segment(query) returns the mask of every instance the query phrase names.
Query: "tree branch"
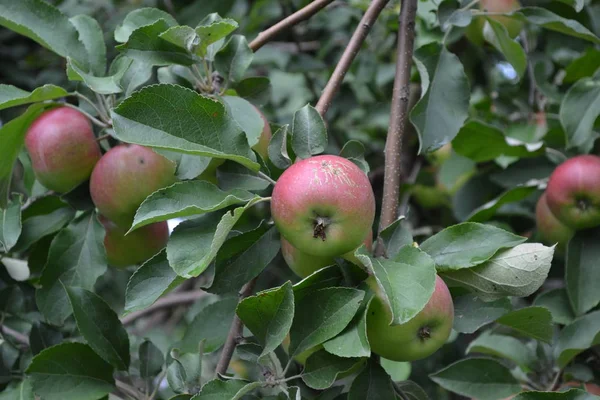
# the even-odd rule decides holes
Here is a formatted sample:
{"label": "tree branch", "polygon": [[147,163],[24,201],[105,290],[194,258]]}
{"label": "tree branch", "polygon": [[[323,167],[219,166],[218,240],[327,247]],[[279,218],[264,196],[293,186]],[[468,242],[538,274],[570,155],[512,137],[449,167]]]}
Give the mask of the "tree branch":
{"label": "tree branch", "polygon": [[131,323],[137,319],[143,316],[153,312],[159,309],[165,308],[180,304],[193,302],[206,295],[206,292],[199,290],[195,291],[192,291],[170,294],[160,299],[146,309],[137,311],[127,315],[121,319],[122,324],[126,325]]}
{"label": "tree branch", "polygon": [[281,32],[309,18],[332,2],[334,0],[316,0],[305,7],[292,14],[266,30],[260,33],[248,46],[255,52],[275,37]]}
{"label": "tree branch", "polygon": [[10,336],[15,339],[18,343],[28,346],[29,346],[29,338],[25,335],[4,325],[1,325],[1,332],[6,335]]}
{"label": "tree branch", "polygon": [[[234,318],[225,343],[215,371],[216,374],[224,375],[226,373],[234,351],[242,334],[243,328],[243,324],[240,318],[235,313]],[[250,296],[253,291],[256,284],[257,278],[254,278],[242,288],[239,294],[240,301],[249,296]]]}
{"label": "tree branch", "polygon": [[315,108],[321,116],[325,115],[346,74],[359,51],[372,26],[383,9],[390,0],[373,0],[368,8],[351,38],[322,94]]}
{"label": "tree branch", "polygon": [[[402,6],[399,17],[399,27],[397,49],[397,60],[390,117],[390,121],[385,148],[385,166],[383,196],[379,232],[396,220],[398,216],[398,205],[400,185],[401,165],[401,150],[402,140],[408,121],[410,90],[410,78],[415,30],[415,18],[417,7],[417,0],[404,0]],[[378,242],[376,254],[383,252],[382,244]]]}

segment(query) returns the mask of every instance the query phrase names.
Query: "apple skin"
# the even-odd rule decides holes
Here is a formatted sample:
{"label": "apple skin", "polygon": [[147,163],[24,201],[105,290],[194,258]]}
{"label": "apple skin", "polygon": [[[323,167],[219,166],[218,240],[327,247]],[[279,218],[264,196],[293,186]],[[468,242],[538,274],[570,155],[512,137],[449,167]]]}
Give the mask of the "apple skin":
{"label": "apple skin", "polygon": [[298,161],[284,171],[278,180],[272,193],[271,208],[272,217],[281,235],[295,247],[305,253],[316,256],[329,257],[340,256],[358,247],[370,231],[374,220],[375,202],[373,191],[366,174],[350,161],[336,155],[321,155]]}
{"label": "apple skin", "polygon": [[571,381],[564,384],[563,388],[567,389],[574,388],[581,388],[582,384],[585,389],[585,391],[591,394],[598,395],[600,395],[600,386],[594,383],[584,383],[576,381]]}
{"label": "apple skin", "polygon": [[96,165],[92,173],[90,181],[90,191],[92,199],[99,211],[109,219],[124,228],[129,228],[133,220],[135,213],[142,202],[151,194],[157,190],[170,185],[176,182],[175,171],[177,166],[169,160],[148,148],[137,145],[125,144],[114,147],[105,154]]}
{"label": "apple skin", "polygon": [[[480,10],[486,10],[492,13],[508,13],[520,9],[521,5],[518,0],[481,0],[479,3]],[[484,17],[475,17],[472,22],[467,28],[466,34],[467,38],[477,45],[481,45],[484,41],[483,32],[485,21]],[[521,31],[523,26],[523,22],[505,16],[495,15],[491,15],[489,18],[499,22],[506,27],[507,30],[510,37],[514,39]]]}
{"label": "apple skin", "polygon": [[550,209],[547,203],[546,194],[544,193],[539,199],[536,206],[536,219],[537,227],[541,237],[548,243],[552,244],[557,243],[559,247],[564,248],[574,234],[574,231],[557,219]]}
{"label": "apple skin", "polygon": [[121,268],[144,262],[162,250],[166,245],[169,238],[169,231],[167,222],[163,221],[147,225],[137,229],[126,235],[127,229],[122,228],[117,225],[104,216],[99,215],[99,219],[105,229],[104,245],[106,250],[107,259],[110,266]]}
{"label": "apple skin", "polygon": [[99,147],[96,141],[90,121],[80,112],[68,107],[58,107],[42,113],[30,126],[25,137],[25,145],[31,158],[33,170],[37,178],[46,188],[61,193],[70,191],[88,179],[94,167],[102,155]]}
{"label": "apple skin", "polygon": [[436,276],[435,288],[431,298],[422,311],[417,314],[414,318],[403,324],[391,326],[390,322],[392,318],[391,311],[379,293],[379,289],[374,277],[369,277],[366,282],[374,289],[376,294],[371,301],[367,316],[367,332],[372,351],[384,358],[395,361],[412,361],[424,358],[434,353],[445,344],[450,335],[453,326],[454,312],[453,302],[449,291],[445,283],[440,277]]}
{"label": "apple skin", "polygon": [[564,224],[576,230],[594,227],[600,224],[600,157],[592,155],[581,155],[570,159],[559,165],[550,176],[546,191],[546,197],[548,205],[553,214]]}
{"label": "apple skin", "polygon": [[[298,276],[302,278],[305,278],[320,269],[335,263],[335,261],[333,257],[314,256],[301,251],[292,246],[283,236],[281,239],[281,249],[284,259],[291,270]],[[360,266],[360,262],[354,256],[354,251],[342,255],[342,257]],[[367,238],[363,242],[369,251],[371,251],[373,239],[372,231],[369,231]]]}

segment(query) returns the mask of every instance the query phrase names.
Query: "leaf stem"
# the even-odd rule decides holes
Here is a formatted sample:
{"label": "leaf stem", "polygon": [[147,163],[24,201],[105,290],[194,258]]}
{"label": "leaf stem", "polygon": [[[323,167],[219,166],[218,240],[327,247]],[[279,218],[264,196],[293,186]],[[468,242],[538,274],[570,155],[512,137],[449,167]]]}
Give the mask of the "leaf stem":
{"label": "leaf stem", "polygon": [[[390,122],[385,147],[385,162],[383,194],[379,232],[396,220],[398,216],[398,204],[400,187],[402,143],[402,139],[408,123],[410,88],[410,79],[415,31],[415,19],[417,7],[417,0],[404,0],[399,17],[399,27],[397,49],[397,60],[391,108]],[[376,255],[383,254],[383,244],[378,240]]]}
{"label": "leaf stem", "polygon": [[1,325],[0,328],[1,332],[6,335],[13,337],[17,342],[24,345],[29,346],[29,338],[25,335],[4,325]]}
{"label": "leaf stem", "polygon": [[277,182],[263,172],[258,170],[257,175],[266,180],[273,185],[275,185]]}
{"label": "leaf stem", "polygon": [[68,94],[71,96],[73,96],[77,97],[77,98],[85,101],[91,106],[95,109],[98,114],[98,115],[102,115],[102,113],[96,104],[90,99],[86,96],[78,92],[73,92]]}
{"label": "leaf stem", "polygon": [[72,108],[80,112],[90,119],[92,123],[93,123],[100,127],[105,128],[109,128],[107,127],[111,126],[97,119],[90,114],[85,111],[84,111],[78,107],[68,103],[63,103],[62,105]]}
{"label": "leaf stem", "polygon": [[115,380],[116,387],[122,392],[127,395],[137,400],[141,400],[142,399],[142,395],[137,389],[130,385],[124,382],[119,380]]}
{"label": "leaf stem", "polygon": [[[373,0],[367,9],[358,26],[354,32],[335,69],[332,75],[324,89],[320,98],[315,107],[321,116],[324,117],[331,103],[333,98],[338,91],[345,76],[377,18],[389,0]],[[404,2],[402,7],[404,10]]]}

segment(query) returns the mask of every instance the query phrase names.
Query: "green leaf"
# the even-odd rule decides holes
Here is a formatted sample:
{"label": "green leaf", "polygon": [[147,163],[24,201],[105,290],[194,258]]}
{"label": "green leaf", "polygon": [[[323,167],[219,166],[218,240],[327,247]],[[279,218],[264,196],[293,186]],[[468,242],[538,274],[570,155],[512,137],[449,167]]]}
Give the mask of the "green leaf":
{"label": "green leaf", "polygon": [[114,388],[113,371],[112,367],[96,354],[89,346],[79,343],[64,343],[46,349],[33,358],[26,372],[30,376],[34,393],[43,396],[44,400],[96,400],[111,392]]}
{"label": "green leaf", "polygon": [[134,31],[142,26],[151,25],[160,19],[164,20],[169,26],[173,26],[177,25],[177,21],[167,12],[154,8],[147,7],[149,8],[140,8],[130,12],[125,18],[122,23],[118,25],[114,32],[114,37],[116,41],[122,43],[126,42]]}
{"label": "green leaf", "polygon": [[28,262],[23,260],[7,257],[3,257],[0,259],[0,263],[5,267],[7,272],[11,278],[17,281],[27,281],[30,277],[30,271],[28,266]]}
{"label": "green leaf", "polygon": [[[128,97],[140,86],[147,82],[152,76],[152,66],[138,60],[131,59],[132,61],[120,81],[119,85],[123,90],[126,97]],[[112,63],[108,74],[110,76],[114,76],[122,66],[121,58],[129,58],[123,55],[119,55]]]}
{"label": "green leaf", "polygon": [[534,181],[528,183],[523,186],[518,186],[506,191],[496,198],[473,210],[468,219],[471,222],[484,222],[493,218],[496,213],[503,205],[518,202],[527,198],[537,191],[539,181]]}
{"label": "green leaf", "polygon": [[257,196],[244,190],[235,189],[230,191],[223,191],[213,184],[207,181],[183,181],[157,191],[146,198],[138,208],[130,232],[141,227],[149,224],[174,218],[188,217],[214,211],[238,204],[246,203]]}
{"label": "green leaf", "polygon": [[163,250],[138,268],[130,278],[127,287],[125,295],[125,302],[124,313],[129,313],[147,308],[163,295],[183,282],[183,278],[179,277],[170,266],[166,258],[166,252]]}
{"label": "green leaf", "polygon": [[69,207],[61,207],[47,214],[33,216],[24,220],[22,224],[22,231],[15,247],[15,250],[21,251],[27,249],[33,244],[41,239],[58,231],[69,222],[72,220],[76,211]]}
{"label": "green leaf", "polygon": [[0,84],[0,110],[21,105],[49,100],[65,97],[68,93],[66,90],[61,87],[50,84],[47,84],[37,88],[31,92],[20,89],[12,85]]}
{"label": "green leaf", "polygon": [[272,184],[267,180],[253,171],[237,163],[231,161],[227,161],[218,167],[216,171],[217,180],[221,189],[228,190],[242,189],[255,192],[263,191],[269,187]]}
{"label": "green leaf", "polygon": [[65,287],[79,331],[91,348],[106,361],[119,370],[128,370],[130,360],[129,347],[129,340],[128,335],[116,314],[102,298],[92,292],[81,288],[69,287]]}
{"label": "green leaf", "polygon": [[336,380],[339,374],[346,372],[353,368],[361,360],[356,358],[344,358],[333,355],[323,350],[321,350],[310,355],[306,361],[306,366],[302,373],[302,380],[310,387],[317,390],[323,390],[329,388]]}
{"label": "green leaf", "polygon": [[500,22],[488,17],[485,22],[483,33],[485,40],[494,46],[497,50],[503,54],[506,59],[513,67],[520,79],[523,75],[527,67],[527,56],[521,45],[510,37],[506,27]]}
{"label": "green leaf", "polygon": [[590,41],[596,44],[600,44],[600,39],[577,21],[571,19],[567,19],[559,16],[546,9],[538,7],[525,7],[518,10],[517,13],[523,15],[528,22],[545,28],[551,30]]}
{"label": "green leaf", "polygon": [[353,381],[348,394],[348,400],[369,400],[392,399],[396,399],[392,381],[385,371],[379,364],[372,360],[369,360],[366,367]]}
{"label": "green leaf", "polygon": [[0,24],[20,34],[32,39],[41,45],[63,57],[71,57],[88,69],[88,54],[84,45],[79,39],[79,33],[69,19],[56,8],[47,2],[40,0],[24,0],[20,1],[0,0]]}
{"label": "green leaf", "polygon": [[193,50],[194,42],[197,37],[196,33],[192,27],[186,26],[173,26],[159,35],[160,38],[169,42],[190,52]]}
{"label": "green leaf", "polygon": [[182,223],[174,230],[167,245],[167,257],[171,266],[179,276],[188,278],[197,276],[206,270],[227,238],[230,231],[243,214],[245,210],[261,200],[260,197],[249,201],[246,205],[227,212],[223,215],[215,214],[209,214],[204,218],[202,217]]}
{"label": "green leaf", "polygon": [[104,41],[104,35],[102,29],[97,21],[92,17],[85,15],[78,15],[69,19],[69,20],[75,27],[79,34],[79,38],[87,51],[89,63],[89,70],[93,75],[102,76],[106,73],[106,45]]}
{"label": "green leaf", "polygon": [[508,313],[499,318],[496,322],[509,327],[526,336],[549,343],[551,342],[553,332],[552,317],[549,311],[543,307],[526,307],[521,309],[515,310]]}
{"label": "green leaf", "polygon": [[147,86],[122,102],[112,113],[114,127],[117,138],[125,142],[172,150],[185,153],[228,159],[238,162],[255,171],[259,169],[243,132],[233,118],[227,113],[223,103],[215,99],[204,96],[186,88],[167,84]]}
{"label": "green leaf", "polygon": [[562,288],[547,291],[537,296],[532,305],[544,307],[550,311],[552,315],[553,322],[559,324],[566,325],[571,323],[576,317],[570,303],[566,289]]}
{"label": "green leaf", "polygon": [[9,203],[7,208],[3,209],[0,209],[0,252],[8,253],[18,240],[22,230],[21,213],[22,197],[18,197],[18,201],[13,201]]}
{"label": "green leaf", "polygon": [[167,375],[166,375],[169,386],[175,393],[181,393],[187,391],[186,385],[187,377],[185,369],[179,360],[175,359],[167,368]]}
{"label": "green leaf", "polygon": [[327,288],[318,290],[296,301],[294,320],[290,332],[290,339],[289,352],[290,356],[299,354],[306,350],[324,342],[340,333],[350,322],[356,313],[364,296],[364,292],[359,290],[347,288]]}
{"label": "green leaf", "polygon": [[533,364],[536,360],[536,356],[533,351],[522,342],[514,337],[490,333],[486,331],[479,336],[473,341],[469,345],[466,351],[467,354],[474,353],[479,353],[498,357],[510,360],[514,362],[526,371],[530,371]]}
{"label": "green leaf", "polygon": [[469,158],[476,162],[491,161],[501,156],[518,157],[520,158],[538,156],[544,143],[541,142],[530,144],[518,141],[514,139],[506,137],[501,130],[495,127],[476,120],[469,120],[460,130],[452,142],[453,149],[459,154]]}
{"label": "green leaf", "polygon": [[281,344],[288,333],[293,321],[294,313],[294,297],[291,283],[289,281],[280,287],[260,292],[241,301],[237,307],[237,314],[259,342],[263,348],[263,350],[260,356],[264,356],[273,351]]}
{"label": "green leaf", "polygon": [[578,389],[572,389],[565,392],[533,392],[535,391],[528,392],[524,392],[514,397],[513,400],[593,400],[598,399],[598,396],[587,393],[582,390]]}
{"label": "green leaf", "polygon": [[341,357],[368,357],[371,355],[370,346],[367,335],[367,329],[366,325],[367,317],[368,304],[362,304],[360,308],[352,320],[341,333],[323,344],[324,349],[331,354]]}
{"label": "green leaf", "polygon": [[206,383],[198,394],[192,397],[191,400],[230,400],[249,383],[243,380],[233,379],[223,381],[218,379],[214,379]]}
{"label": "green leaf", "polygon": [[439,271],[457,270],[472,267],[483,263],[493,257],[500,249],[513,247],[524,242],[526,238],[518,236],[494,226],[468,222],[449,227],[429,238],[421,244],[420,248],[433,258]]}
{"label": "green leaf", "polygon": [[397,382],[395,386],[404,395],[407,400],[430,400],[427,394],[419,385],[414,382],[410,381],[404,381],[402,382]]}
{"label": "green leaf", "polygon": [[104,230],[93,213],[87,213],[77,218],[57,235],[52,241],[49,252],[47,262],[40,278],[41,288],[36,291],[36,302],[41,312],[50,323],[60,326],[72,312],[66,293],[62,285],[71,286],[77,286],[85,289],[92,290],[98,277],[104,274],[107,269],[105,251],[103,243],[104,235]]}
{"label": "green leaf", "polygon": [[133,62],[133,60],[127,57],[122,57],[117,60],[110,66],[113,68],[113,74],[105,77],[100,77],[87,73],[80,68],[72,59],[68,58],[67,69],[67,74],[70,80],[77,81],[83,81],[91,89],[95,92],[101,94],[115,94],[123,92],[120,82],[130,66]]}
{"label": "green leaf", "polygon": [[521,391],[521,386],[506,367],[494,360],[486,358],[471,358],[460,360],[437,372],[430,375],[431,379],[444,388],[455,393],[468,397],[472,397],[481,400],[495,400],[513,395]]}
{"label": "green leaf", "polygon": [[29,336],[30,347],[33,355],[36,355],[45,349],[63,342],[63,337],[62,333],[46,324],[39,322],[35,322],[32,326]]}
{"label": "green leaf", "polygon": [[490,301],[506,296],[527,297],[539,289],[547,277],[550,270],[554,247],[547,247],[537,243],[526,243],[513,248],[501,251],[488,261],[483,264],[473,268],[456,271],[447,271],[442,273],[444,280],[451,286],[461,286],[475,292],[484,300]]}
{"label": "green leaf", "polygon": [[281,169],[285,169],[291,166],[292,162],[288,153],[287,147],[288,133],[288,125],[284,125],[276,131],[273,135],[270,141],[268,149],[268,155],[270,160],[276,167]]}
{"label": "green leaf", "polygon": [[566,326],[560,333],[555,345],[554,354],[560,368],[564,368],[576,355],[596,345],[600,344],[600,311],[595,311],[577,319],[572,323]]}
{"label": "green leaf", "polygon": [[36,400],[31,385],[31,379],[25,378],[16,385],[6,387],[0,394],[0,400]]}
{"label": "green leaf", "polygon": [[232,83],[242,81],[246,71],[252,62],[254,54],[250,48],[245,37],[241,35],[235,35],[230,38],[225,45],[217,54],[215,58],[215,65],[217,69],[226,80]]}
{"label": "green leaf", "polygon": [[265,226],[268,229],[261,228],[242,234],[231,239],[225,243],[218,254],[215,267],[215,275],[211,287],[207,290],[213,293],[226,293],[242,289],[243,285],[259,275],[273,260],[279,252],[280,246],[280,240],[278,231],[275,227]]}
{"label": "green leaf", "polygon": [[[0,157],[0,209],[4,209],[7,206],[12,175],[13,167],[23,146],[25,134],[29,126],[41,113],[44,109],[45,105],[41,104],[34,104],[27,109],[22,115],[12,120],[0,127],[0,149],[2,149],[2,157]],[[0,11],[4,7],[0,2]]]}
{"label": "green leaf", "polygon": [[256,107],[246,100],[240,97],[234,96],[223,96],[223,100],[229,107],[228,114],[237,122],[239,126],[245,133],[250,147],[254,146],[258,143],[264,128],[265,123]]}
{"label": "green leaf", "polygon": [[589,78],[584,78],[573,85],[564,97],[560,107],[560,122],[567,136],[567,142],[568,148],[576,148],[584,152],[590,152],[594,141],[599,135],[593,132],[593,129],[596,118],[600,115],[600,80],[596,80]]}
{"label": "green leaf", "polygon": [[593,76],[596,71],[600,68],[600,51],[590,46],[585,51],[583,55],[571,62],[565,69],[566,74],[563,80],[566,83],[572,83],[584,78]]}
{"label": "green leaf", "polygon": [[[422,251],[411,246],[404,246],[396,256],[394,260],[378,259],[373,258],[363,253],[355,253],[359,259],[374,275],[378,285],[382,290],[386,302],[390,307],[393,316],[389,324],[404,324],[420,312],[428,302],[434,292],[436,275],[435,264],[432,258]],[[402,260],[402,262],[395,261]]]}
{"label": "green leaf", "polygon": [[[420,141],[419,153],[429,153],[452,141],[467,118],[470,93],[469,83],[462,64],[456,55],[452,54],[443,45],[436,43],[432,43],[415,50],[414,59],[420,74],[424,94],[412,110],[410,114],[410,120],[417,130]],[[449,93],[453,93],[450,101],[447,97]]]}
{"label": "green leaf", "polygon": [[406,224],[406,220],[404,216],[402,216],[391,224],[383,229],[379,236],[383,240],[386,251],[386,256],[389,258],[395,258],[400,250],[405,246],[412,245],[413,241],[412,235]]}
{"label": "green leaf", "polygon": [[596,245],[600,239],[600,229],[591,229],[577,232],[573,238],[569,241],[567,249],[567,257],[565,271],[566,290],[572,307],[576,315],[581,315],[592,309],[600,303],[600,294],[596,283],[600,281],[600,271],[597,267],[600,256],[600,248]]}
{"label": "green leaf", "polygon": [[164,362],[164,357],[161,351],[149,340],[144,340],[139,348],[138,356],[140,364],[139,370],[141,378],[151,378],[157,375],[162,369]]}
{"label": "green leaf", "polygon": [[336,266],[329,266],[316,271],[293,286],[295,303],[321,289],[338,286],[343,280],[341,269]]}
{"label": "green leaf", "polygon": [[448,1],[442,1],[437,9],[437,13],[439,24],[443,31],[447,32],[449,28],[453,26],[466,27],[472,22],[472,15],[470,10],[461,8],[460,3],[456,0],[452,0]]}
{"label": "green leaf", "polygon": [[156,66],[176,64],[188,66],[194,64],[194,58],[184,49],[166,40],[163,40],[160,35],[171,27],[169,23],[163,19],[159,19],[151,24],[142,26],[133,31],[128,38],[126,43],[116,46],[117,49],[130,58],[141,61]]}
{"label": "green leaf", "polygon": [[324,152],[328,142],[327,132],[325,124],[321,116],[314,107],[309,104],[295,112],[292,123],[292,127],[291,131],[292,139],[291,145],[294,152],[300,159],[305,159],[317,154]]}
{"label": "green leaf", "polygon": [[370,170],[369,165],[364,157],[365,152],[365,148],[363,144],[356,140],[351,140],[346,142],[343,147],[340,151],[339,156],[343,157],[350,160],[360,168],[364,173],[368,174]]}
{"label": "green leaf", "polygon": [[388,374],[393,381],[403,381],[407,379],[410,375],[411,371],[411,362],[400,362],[389,360],[384,358],[380,358],[380,364]]}
{"label": "green leaf", "polygon": [[484,302],[475,295],[470,294],[458,297],[454,299],[454,320],[453,329],[461,333],[466,333],[470,334],[475,332],[483,326],[497,319],[512,310],[511,301],[507,298],[503,298],[490,302]]}
{"label": "green leaf", "polygon": [[225,341],[233,319],[238,301],[237,297],[228,297],[206,306],[197,314],[192,323],[188,327],[179,347],[184,352],[197,352],[199,342],[204,339],[206,340],[204,347],[204,353],[210,353],[220,348]]}
{"label": "green leaf", "polygon": [[206,19],[212,22],[204,24],[202,23],[194,29],[199,38],[199,42],[195,50],[196,54],[202,57],[206,55],[208,46],[224,38],[238,28],[238,23],[231,18],[223,19],[216,14],[211,14]]}
{"label": "green leaf", "polygon": [[271,96],[271,88],[270,80],[266,77],[250,77],[240,81],[235,87],[238,95],[258,105],[262,105],[268,102]]}

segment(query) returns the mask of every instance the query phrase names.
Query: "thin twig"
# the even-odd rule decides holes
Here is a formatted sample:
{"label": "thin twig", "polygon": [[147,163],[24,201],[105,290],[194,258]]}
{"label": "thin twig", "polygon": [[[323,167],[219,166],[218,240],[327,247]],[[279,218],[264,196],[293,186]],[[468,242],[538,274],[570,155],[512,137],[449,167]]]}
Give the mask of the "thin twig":
{"label": "thin twig", "polygon": [[334,0],[315,0],[310,4],[287,17],[261,33],[248,45],[255,52],[275,37],[281,32],[309,18],[332,2]]}
{"label": "thin twig", "polygon": [[111,138],[113,136],[110,134],[103,134],[105,135],[98,136],[96,139],[97,142],[99,142],[103,140]]}
{"label": "thin twig", "polygon": [[346,74],[359,51],[366,37],[377,18],[389,0],[373,0],[364,15],[352,36],[322,94],[315,108],[321,116],[325,115]]}
{"label": "thin twig", "polygon": [[127,395],[132,397],[137,400],[141,400],[142,398],[142,394],[134,387],[124,382],[119,380],[115,380],[116,387],[122,392]]}
{"label": "thin twig", "polygon": [[[410,90],[410,78],[415,30],[415,18],[417,7],[417,0],[405,0],[402,5],[399,20],[399,28],[397,50],[397,60],[389,127],[385,147],[385,168],[382,206],[379,229],[379,233],[398,218],[398,207],[401,167],[401,150],[402,140],[408,121]],[[383,254],[382,242],[378,242],[376,253]]]}
{"label": "thin twig", "polygon": [[85,101],[91,106],[94,108],[98,115],[102,116],[102,113],[96,104],[90,99],[86,96],[78,92],[73,92],[69,94],[78,98]]}
{"label": "thin twig", "polygon": [[24,345],[29,346],[29,338],[25,335],[4,325],[1,325],[1,330],[3,334],[13,337],[17,342]]}
{"label": "thin twig", "polygon": [[[235,314],[228,335],[215,371],[215,375],[224,375],[228,368],[234,351],[242,334],[243,328],[243,323],[240,318]],[[239,294],[240,301],[252,294],[258,278],[254,278],[242,288]]]}
{"label": "thin twig", "polygon": [[257,175],[266,180],[274,186],[277,182],[270,177],[264,173],[258,170]]}
{"label": "thin twig", "polygon": [[168,368],[165,368],[159,376],[157,380],[157,382],[154,389],[148,398],[148,400],[154,400],[157,394],[160,387],[160,385],[162,381],[165,377],[167,373]]}
{"label": "thin twig", "polygon": [[83,114],[87,117],[95,124],[100,127],[105,128],[111,126],[97,119],[90,114],[84,111],[78,107],[68,103],[63,103],[62,105],[72,108],[78,111]]}
{"label": "thin twig", "polygon": [[179,293],[173,293],[162,298],[157,301],[151,306],[145,309],[137,311],[127,315],[121,319],[122,324],[125,325],[129,324],[141,317],[162,308],[166,308],[175,305],[193,302],[206,295],[206,292],[199,290],[195,291],[191,291]]}

